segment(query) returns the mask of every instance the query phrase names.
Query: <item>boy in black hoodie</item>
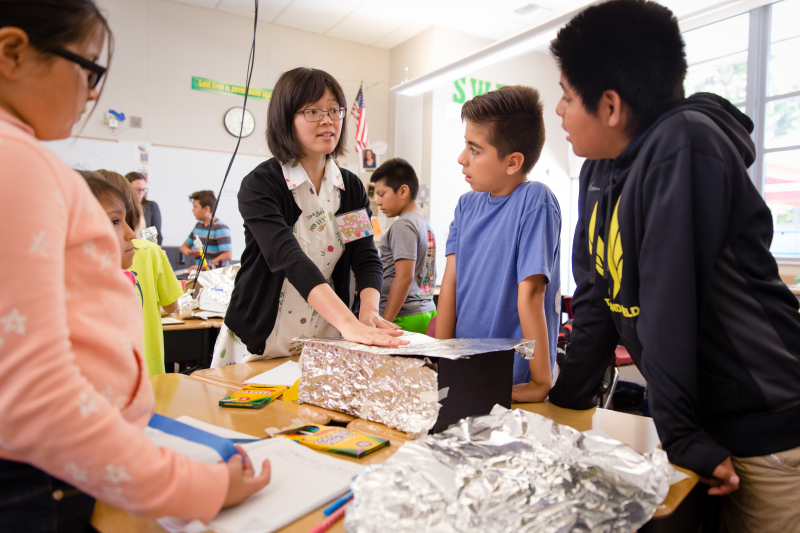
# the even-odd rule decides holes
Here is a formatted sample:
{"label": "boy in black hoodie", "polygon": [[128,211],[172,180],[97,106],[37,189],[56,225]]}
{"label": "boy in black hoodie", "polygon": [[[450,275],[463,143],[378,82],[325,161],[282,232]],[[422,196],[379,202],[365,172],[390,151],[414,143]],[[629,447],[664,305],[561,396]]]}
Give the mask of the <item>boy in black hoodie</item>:
{"label": "boy in black hoodie", "polygon": [[550,47],[560,66],[564,95],[556,108],[576,154],[587,158],[580,175],[579,218],[574,239],[573,269],[577,287],[572,304],[575,317],[571,342],[550,399],[557,406],[588,410],[618,344],[624,344],[649,384],[649,405],[660,439],[672,462],[697,472],[710,487],[709,495],[727,495],[723,516],[730,531],[798,531],[800,482],[800,317],[797,300],[781,280],[769,249],[773,232],[771,213],[746,172],[755,159],[751,120],[720,96],[704,93],[684,98],[685,54],[677,22],[668,8],[641,0],[613,0],[585,10],[560,31]]}

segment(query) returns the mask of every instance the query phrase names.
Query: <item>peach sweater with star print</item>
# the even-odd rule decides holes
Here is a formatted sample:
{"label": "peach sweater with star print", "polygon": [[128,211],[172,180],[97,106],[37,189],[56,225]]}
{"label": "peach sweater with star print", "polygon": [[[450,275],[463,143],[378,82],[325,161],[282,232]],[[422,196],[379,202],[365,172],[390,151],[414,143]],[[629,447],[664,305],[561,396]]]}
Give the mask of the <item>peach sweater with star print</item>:
{"label": "peach sweater with star print", "polygon": [[154,412],[154,396],[142,357],[142,320],[140,303],[120,268],[119,245],[107,215],[82,178],[35,139],[33,129],[0,108],[0,213],[6,221],[0,277],[0,458],[28,463],[73,485],[96,498],[146,517],[171,516],[208,521],[220,510],[228,488],[228,473],[225,464],[208,465],[193,461],[169,449],[156,447],[142,432]]}

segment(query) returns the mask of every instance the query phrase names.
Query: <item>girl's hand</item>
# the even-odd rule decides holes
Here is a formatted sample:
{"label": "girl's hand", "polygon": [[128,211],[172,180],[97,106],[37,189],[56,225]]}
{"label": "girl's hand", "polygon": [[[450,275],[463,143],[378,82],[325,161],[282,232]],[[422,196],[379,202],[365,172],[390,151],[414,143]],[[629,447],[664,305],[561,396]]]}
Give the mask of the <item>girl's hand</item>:
{"label": "girl's hand", "polygon": [[373,327],[380,329],[395,330],[400,330],[400,327],[384,319],[379,314],[377,310],[368,310],[362,307],[359,313],[359,321],[366,326]]}
{"label": "girl's hand", "polygon": [[380,346],[399,346],[408,344],[408,341],[403,340],[396,338],[403,334],[402,330],[398,329],[379,329],[374,326],[368,326],[357,320],[356,321],[354,316],[352,320],[348,320],[344,326],[340,328],[340,332],[346,340],[367,345]]}
{"label": "girl's hand", "polygon": [[227,463],[229,474],[229,482],[228,491],[223,504],[223,508],[232,506],[242,502],[269,483],[271,475],[271,466],[269,460],[265,460],[262,466],[262,471],[259,476],[255,476],[253,464],[245,452],[240,446],[236,446],[238,454],[232,456]]}

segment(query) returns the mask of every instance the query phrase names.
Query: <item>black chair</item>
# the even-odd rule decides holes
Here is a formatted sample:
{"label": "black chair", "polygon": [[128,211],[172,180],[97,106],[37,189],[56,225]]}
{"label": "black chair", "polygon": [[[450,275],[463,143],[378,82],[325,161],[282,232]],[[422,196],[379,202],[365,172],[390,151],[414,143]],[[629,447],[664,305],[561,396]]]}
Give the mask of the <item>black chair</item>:
{"label": "black chair", "polygon": [[185,269],[190,267],[194,262],[192,258],[186,256],[180,252],[180,247],[174,246],[165,246],[163,247],[171,266],[174,271]]}

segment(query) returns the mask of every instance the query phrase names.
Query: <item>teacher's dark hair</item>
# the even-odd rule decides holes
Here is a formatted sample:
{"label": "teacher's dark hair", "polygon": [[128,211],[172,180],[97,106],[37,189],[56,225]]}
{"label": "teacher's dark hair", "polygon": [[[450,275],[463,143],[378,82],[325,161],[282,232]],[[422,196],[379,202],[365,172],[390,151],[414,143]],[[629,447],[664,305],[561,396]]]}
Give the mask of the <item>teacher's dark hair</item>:
{"label": "teacher's dark hair", "polygon": [[[321,70],[301,67],[283,73],[278,80],[271,95],[268,113],[266,138],[270,153],[282,164],[288,164],[301,158],[304,154],[294,128],[295,113],[324,97],[326,89],[330,91],[341,107],[347,107],[345,96],[340,84],[328,73]],[[340,138],[330,157],[335,159],[346,153],[347,121],[346,116],[342,121]]]}
{"label": "teacher's dark hair", "polygon": [[82,42],[91,36],[98,28],[102,29],[107,39],[107,55],[108,59],[106,67],[110,66],[113,49],[113,35],[105,18],[93,0],[0,0],[0,27],[14,27],[23,30],[27,35],[31,46],[47,56],[56,48]]}

